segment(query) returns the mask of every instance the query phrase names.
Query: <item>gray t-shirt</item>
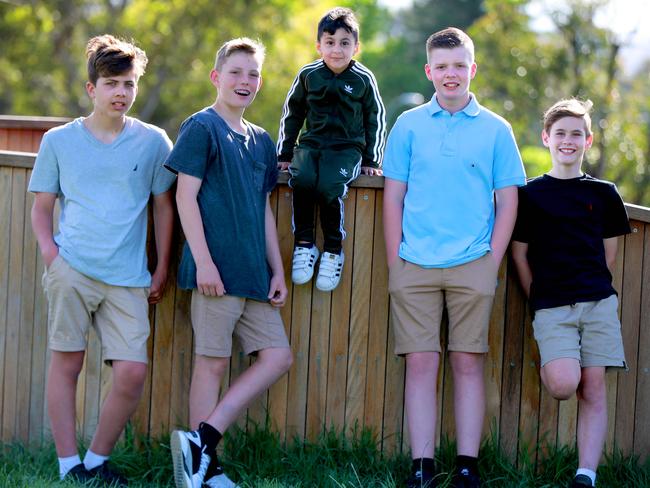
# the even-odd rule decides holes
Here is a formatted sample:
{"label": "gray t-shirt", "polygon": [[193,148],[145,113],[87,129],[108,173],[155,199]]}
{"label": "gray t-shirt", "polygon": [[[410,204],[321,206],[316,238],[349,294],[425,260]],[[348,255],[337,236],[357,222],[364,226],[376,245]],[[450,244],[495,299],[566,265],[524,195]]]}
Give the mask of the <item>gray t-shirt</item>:
{"label": "gray t-shirt", "polygon": [[127,116],[123,130],[112,143],[106,144],[96,139],[83,123],[84,118],[78,118],[67,124],[50,130],[44,135],[28,187],[29,191],[57,194],[61,208],[58,231],[54,237],[60,254],[74,269],[87,276],[111,285],[133,287],[148,287],[151,282],[146,255],[147,207],[151,194],[157,195],[168,191],[176,177],[162,166],[172,145],[164,130]]}
{"label": "gray t-shirt", "polygon": [[[178,139],[165,164],[170,170],[199,178],[202,182],[197,198],[207,243],[212,258],[218,269],[227,294],[266,301],[270,284],[270,272],[266,256],[265,223],[265,209],[267,194],[276,186],[278,174],[274,143],[264,129],[245,121],[247,132],[245,136],[232,130],[227,124],[212,108],[208,107],[185,120],[181,126]],[[181,288],[189,289],[196,288],[196,265],[186,241],[178,273],[178,283]]]}

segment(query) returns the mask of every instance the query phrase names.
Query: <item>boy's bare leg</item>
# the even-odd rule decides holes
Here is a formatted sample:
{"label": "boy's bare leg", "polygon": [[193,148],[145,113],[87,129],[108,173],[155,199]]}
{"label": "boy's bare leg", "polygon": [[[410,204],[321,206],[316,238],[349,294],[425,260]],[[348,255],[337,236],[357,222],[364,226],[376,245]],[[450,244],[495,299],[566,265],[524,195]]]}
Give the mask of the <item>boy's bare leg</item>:
{"label": "boy's bare leg", "polygon": [[582,369],[582,378],[577,392],[579,404],[577,431],[577,440],[579,459],[579,467],[596,471],[603,451],[607,433],[607,399],[604,367],[588,367]]}
{"label": "boy's bare leg", "polygon": [[190,429],[194,430],[198,429],[200,423],[208,418],[217,406],[221,384],[225,373],[228,367],[230,358],[226,357],[210,357],[202,355],[195,355],[194,364],[194,368],[191,381],[189,403]]}
{"label": "boy's bare leg", "polygon": [[572,358],[561,358],[547,362],[540,370],[540,376],[544,385],[552,396],[559,400],[565,400],[570,398],[575,394],[581,379],[581,370],[579,361]]}
{"label": "boy's bare leg", "polygon": [[137,408],[142,393],[147,371],[147,363],[133,361],[113,361],[113,379],[110,391],[101,409],[97,428],[89,449],[99,455],[108,456],[111,452],[125,427],[128,420]]}
{"label": "boy's bare leg", "polygon": [[484,375],[485,354],[481,354],[452,351],[449,355],[453,378],[454,392],[454,409],[457,443],[457,454],[478,458],[486,406]]}
{"label": "boy's bare leg", "polygon": [[51,351],[51,357],[48,375],[47,388],[48,413],[51,425],[52,433],[56,448],[57,456],[61,458],[73,456],[78,453],[76,439],[76,391],[78,376],[82,368],[85,351],[69,352]]}
{"label": "boy's bare leg", "polygon": [[437,412],[437,379],[440,357],[439,352],[417,352],[406,355],[405,404],[411,449],[411,455],[413,459],[424,458],[434,458],[435,440],[435,431]]}
{"label": "boy's bare leg", "polygon": [[291,349],[284,348],[269,348],[259,351],[257,360],[232,383],[207,420],[209,424],[216,428],[219,432],[224,433],[227,429],[241,414],[254,399],[266,390],[288,371],[292,363]]}

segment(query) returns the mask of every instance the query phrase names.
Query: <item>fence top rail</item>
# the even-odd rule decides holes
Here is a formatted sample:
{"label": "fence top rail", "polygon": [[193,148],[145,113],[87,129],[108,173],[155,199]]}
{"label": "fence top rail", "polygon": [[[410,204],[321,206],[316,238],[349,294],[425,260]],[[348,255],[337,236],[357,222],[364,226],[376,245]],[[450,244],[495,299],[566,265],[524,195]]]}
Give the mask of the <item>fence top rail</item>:
{"label": "fence top rail", "polygon": [[0,128],[7,129],[48,129],[67,123],[73,119],[66,117],[27,116],[7,115],[0,115]]}
{"label": "fence top rail", "polygon": [[[0,167],[33,168],[36,156],[36,153],[14,151],[0,150]],[[351,184],[352,187],[361,188],[381,189],[384,185],[384,177],[361,175]],[[646,223],[650,223],[650,208],[629,203],[625,203],[629,218]],[[287,172],[281,172],[278,179],[278,184],[285,185],[288,183],[289,176]]]}

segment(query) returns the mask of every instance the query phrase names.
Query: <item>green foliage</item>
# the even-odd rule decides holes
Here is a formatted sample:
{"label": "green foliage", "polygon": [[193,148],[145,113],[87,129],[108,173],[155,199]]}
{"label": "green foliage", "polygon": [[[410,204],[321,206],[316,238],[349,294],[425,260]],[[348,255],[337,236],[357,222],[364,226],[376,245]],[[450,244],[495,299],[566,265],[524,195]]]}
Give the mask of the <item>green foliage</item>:
{"label": "green foliage", "polygon": [[551,169],[551,159],[550,154],[547,148],[538,146],[520,146],[520,151],[525,168],[527,176],[530,177],[538,176],[547,172]]}

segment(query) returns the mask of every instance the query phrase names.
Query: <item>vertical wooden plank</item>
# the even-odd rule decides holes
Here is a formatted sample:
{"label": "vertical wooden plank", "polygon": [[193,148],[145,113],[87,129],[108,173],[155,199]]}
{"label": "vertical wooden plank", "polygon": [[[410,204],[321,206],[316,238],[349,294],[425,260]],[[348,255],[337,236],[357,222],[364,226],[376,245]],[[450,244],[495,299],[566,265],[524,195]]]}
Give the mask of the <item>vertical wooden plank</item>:
{"label": "vertical wooden plank", "polygon": [[[5,404],[4,387],[4,376],[7,357],[5,351],[5,346],[8,329],[8,316],[9,280],[10,238],[0,239],[0,426],[4,425],[4,408]],[[0,229],[11,229],[11,201],[12,173],[11,169],[2,167],[0,170]],[[0,428],[0,438],[4,439]]]}
{"label": "vertical wooden plank", "polygon": [[559,402],[558,421],[558,432],[557,436],[558,444],[560,445],[575,446],[577,427],[577,419],[578,405],[577,398],[574,394],[570,399],[561,401]]}
{"label": "vertical wooden plank", "polygon": [[641,280],[642,285],[641,308],[639,330],[639,338],[637,378],[637,398],[635,416],[635,432],[633,453],[642,459],[650,457],[650,291],[648,287],[650,283],[650,224],[633,223],[644,235],[643,269]]}
{"label": "vertical wooden plank", "polygon": [[11,223],[9,229],[9,240],[10,244],[9,263],[8,299],[7,304],[7,330],[5,339],[4,410],[2,429],[2,440],[7,441],[14,440],[16,433],[16,421],[18,416],[17,393],[19,378],[19,340],[20,326],[22,274],[21,273],[24,247],[23,234],[25,209],[26,171],[15,168],[12,172],[11,199]]}
{"label": "vertical wooden plank", "polygon": [[623,291],[621,303],[621,320],[623,340],[627,363],[631,374],[619,374],[616,414],[616,434],[615,439],[616,445],[625,455],[632,454],[634,442],[634,419],[636,404],[636,375],[638,371],[639,333],[642,274],[638,271],[643,269],[643,253],[644,227],[636,220],[632,225],[632,233],[625,237],[625,262],[623,272]]}
{"label": "vertical wooden plank", "polygon": [[523,325],[526,312],[525,304],[521,299],[520,286],[514,273],[508,273],[506,294],[508,317],[504,334],[504,350],[502,375],[503,379],[501,396],[502,400],[500,427],[500,446],[506,456],[512,460],[516,460],[517,454],[520,416],[521,386],[524,337]]}
{"label": "vertical wooden plank", "polygon": [[352,279],[353,269],[352,260],[354,253],[354,244],[356,232],[356,189],[352,188],[349,192],[344,207],[345,226],[347,230],[347,236],[343,243],[343,250],[347,261],[344,266],[340,284],[332,293],[332,306],[330,320],[330,336],[327,385],[327,400],[325,424],[327,428],[333,427],[342,432],[345,427],[345,410],[346,406],[349,336],[352,293]]}
{"label": "vertical wooden plank", "polygon": [[398,452],[401,448],[403,439],[404,411],[403,405],[404,401],[404,379],[405,363],[403,358],[394,354],[395,341],[394,338],[394,323],[390,309],[390,299],[389,301],[388,335],[385,394],[384,401],[383,428],[383,440],[382,447],[385,453],[390,455]]}
{"label": "vertical wooden plank", "polygon": [[387,351],[388,315],[388,297],[387,280],[388,274],[385,247],[383,235],[382,209],[383,205],[383,192],[373,191],[375,195],[375,214],[373,234],[371,272],[370,305],[369,335],[368,344],[368,369],[365,396],[366,400],[364,425],[381,435],[384,403],[377,399],[383,399],[385,395],[385,386]]}
{"label": "vertical wooden plank", "polygon": [[[289,290],[287,301],[281,311],[287,337],[291,337],[292,305],[291,282],[291,273],[293,246],[293,234],[291,229],[292,209],[291,191],[287,186],[281,185],[274,191],[277,208],[276,222],[280,249],[285,273],[285,282]],[[286,435],[288,375],[284,375],[270,388],[268,396],[268,412],[272,428],[284,439]]]}
{"label": "vertical wooden plank", "polygon": [[348,380],[346,398],[346,424],[349,428],[354,426],[358,422],[360,427],[363,421],[368,360],[368,338],[370,293],[371,257],[369,251],[372,247],[372,243],[375,201],[374,194],[369,189],[359,188],[356,195],[356,209],[353,259],[352,266],[353,271],[352,282],[351,315],[348,372]]}
{"label": "vertical wooden plank", "polygon": [[34,301],[33,344],[32,355],[33,361],[31,377],[29,435],[30,444],[41,445],[44,440],[45,426],[44,422],[45,404],[45,388],[47,361],[47,304],[41,281],[44,269],[44,264],[38,250],[36,251],[35,290]]}
{"label": "vertical wooden plank", "polygon": [[175,297],[175,307],[173,325],[173,345],[172,352],[171,389],[169,403],[169,421],[170,429],[191,427],[189,423],[189,397],[192,371],[193,351],[193,333],[190,315],[191,291],[179,289],[176,284],[176,271],[179,263],[174,259],[173,266],[174,279],[169,284],[168,294]]}
{"label": "vertical wooden plank", "polygon": [[[21,305],[18,355],[20,363],[18,375],[18,387],[16,393],[17,408],[16,431],[17,439],[27,443],[29,436],[29,411],[31,387],[32,355],[32,343],[34,327],[34,299],[37,245],[35,237],[31,229],[31,221],[29,214],[33,203],[34,195],[27,191],[24,195],[25,201],[25,214],[23,218],[23,259],[21,275]],[[25,171],[26,175],[26,182],[29,178],[29,172]]]}
{"label": "vertical wooden plank", "polygon": [[447,312],[445,308],[440,325],[441,354],[439,370],[436,382],[437,399],[436,420],[435,445],[439,446],[443,437],[451,439],[455,439],[455,410],[453,374],[449,357],[448,343],[449,339],[449,324]]}
{"label": "vertical wooden plank", "polygon": [[524,341],[522,371],[522,384],[521,413],[519,429],[520,433],[518,452],[527,449],[528,457],[534,462],[537,454],[540,407],[540,396],[541,380],[538,372],[540,360],[536,343],[534,338],[530,315],[526,312],[526,319],[522,326],[524,330]]}

